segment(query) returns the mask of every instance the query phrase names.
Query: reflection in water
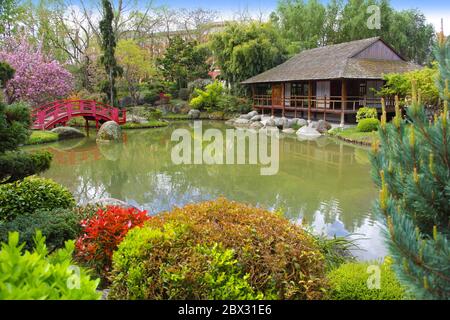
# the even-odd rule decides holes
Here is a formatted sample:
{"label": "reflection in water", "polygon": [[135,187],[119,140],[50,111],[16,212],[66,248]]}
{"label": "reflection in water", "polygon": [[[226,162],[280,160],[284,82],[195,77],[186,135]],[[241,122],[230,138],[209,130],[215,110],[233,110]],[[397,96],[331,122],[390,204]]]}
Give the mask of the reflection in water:
{"label": "reflection in water", "polygon": [[[280,143],[280,162],[278,174],[271,176],[260,176],[260,165],[174,165],[170,157],[173,144],[170,139],[173,128],[183,126],[192,130],[192,123],[179,123],[166,128],[126,132],[124,143],[96,144],[94,138],[66,141],[38,147],[50,151],[55,155],[51,169],[44,174],[69,188],[80,203],[85,203],[95,198],[110,197],[121,199],[155,213],[188,203],[224,196],[230,199],[264,207],[272,210],[281,208],[291,220],[308,224],[318,232],[330,235],[344,236],[357,233],[359,238],[364,237],[370,239],[359,241],[360,246],[366,251],[355,252],[363,258],[370,259],[384,256],[385,250],[380,234],[381,225],[370,212],[371,204],[377,193],[370,179],[368,158],[366,150],[324,137],[314,141],[300,141],[294,136],[282,136]],[[225,125],[219,122],[203,123],[204,129],[214,127],[223,130]]]}

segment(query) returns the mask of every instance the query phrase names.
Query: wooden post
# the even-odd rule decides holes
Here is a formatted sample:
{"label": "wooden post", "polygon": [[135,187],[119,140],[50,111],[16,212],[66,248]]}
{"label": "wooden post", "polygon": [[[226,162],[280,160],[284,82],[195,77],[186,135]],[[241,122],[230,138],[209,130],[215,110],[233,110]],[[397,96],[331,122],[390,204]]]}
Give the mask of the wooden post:
{"label": "wooden post", "polygon": [[341,94],[341,121],[340,126],[343,127],[344,127],[345,119],[345,108],[347,101],[347,81],[346,79],[342,79]]}
{"label": "wooden post", "polygon": [[252,93],[252,104],[254,110],[255,108],[255,86],[253,83],[251,87]]}
{"label": "wooden post", "polygon": [[86,117],[85,120],[85,128],[87,136],[88,138],[89,136],[89,121]]}
{"label": "wooden post", "polygon": [[311,115],[312,93],[312,80],[308,81],[308,123],[312,122],[311,121]]}
{"label": "wooden post", "polygon": [[271,85],[272,90],[271,97],[271,115],[274,116],[274,95],[273,82]]}
{"label": "wooden post", "polygon": [[282,117],[285,117],[285,84],[283,81],[282,86],[282,94],[281,92],[282,100]]}

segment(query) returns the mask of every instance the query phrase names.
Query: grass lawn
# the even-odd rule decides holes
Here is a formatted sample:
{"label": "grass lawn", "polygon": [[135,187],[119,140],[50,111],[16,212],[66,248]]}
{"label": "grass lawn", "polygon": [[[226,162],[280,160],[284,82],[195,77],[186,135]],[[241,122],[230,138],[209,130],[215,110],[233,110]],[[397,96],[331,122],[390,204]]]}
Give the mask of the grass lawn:
{"label": "grass lawn", "polygon": [[[170,121],[191,120],[190,116],[187,114],[179,114],[169,113],[163,116],[162,115],[162,119],[168,120]],[[212,114],[214,119],[214,116],[215,112],[211,113],[211,114],[207,112],[201,112],[199,119],[204,119],[206,120],[211,119],[210,116]],[[219,120],[227,120],[231,119],[235,117],[235,115],[231,114],[225,114],[220,117],[221,119]],[[220,119],[215,119],[218,120]]]}
{"label": "grass lawn", "polygon": [[54,142],[59,140],[59,138],[58,134],[53,132],[47,131],[32,131],[31,135],[27,143],[25,144],[30,145],[32,145],[46,143]]}
{"label": "grass lawn", "polygon": [[187,114],[167,114],[163,116],[162,115],[162,119],[171,120],[190,120],[190,116]]}
{"label": "grass lawn", "polygon": [[168,125],[168,123],[163,121],[155,120],[153,120],[148,122],[142,123],[138,123],[128,122],[125,124],[121,125],[121,128],[124,129],[136,129],[151,128],[164,127]]}
{"label": "grass lawn", "polygon": [[329,131],[329,135],[337,137],[349,142],[358,143],[366,145],[371,145],[374,140],[377,141],[379,140],[378,134],[376,131],[372,132],[359,132],[355,126],[350,128],[343,129],[337,128]]}

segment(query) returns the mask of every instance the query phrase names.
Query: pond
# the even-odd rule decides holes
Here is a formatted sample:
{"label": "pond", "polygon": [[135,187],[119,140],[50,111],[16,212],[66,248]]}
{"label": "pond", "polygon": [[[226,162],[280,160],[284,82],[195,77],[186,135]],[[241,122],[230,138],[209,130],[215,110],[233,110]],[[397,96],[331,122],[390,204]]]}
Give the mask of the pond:
{"label": "pond", "polygon": [[[282,210],[290,220],[310,226],[315,232],[328,235],[346,236],[357,240],[360,250],[354,251],[355,255],[364,260],[381,258],[387,253],[381,231],[382,224],[371,211],[372,204],[378,193],[370,177],[370,166],[367,149],[325,137],[312,141],[299,141],[296,136],[282,138],[279,143],[279,172],[274,175],[260,175],[260,165],[176,165],[171,160],[171,150],[176,143],[170,140],[174,128],[186,128],[193,131],[191,122],[178,122],[165,128],[125,131],[123,143],[96,144],[93,131],[90,138],[70,140],[28,148],[49,150],[54,156],[52,167],[42,175],[53,179],[70,189],[80,205],[94,199],[109,197],[120,199],[147,210],[153,214],[192,202],[216,198],[220,196],[273,210]],[[223,131],[227,126],[221,122],[203,122],[204,129],[213,127]]]}

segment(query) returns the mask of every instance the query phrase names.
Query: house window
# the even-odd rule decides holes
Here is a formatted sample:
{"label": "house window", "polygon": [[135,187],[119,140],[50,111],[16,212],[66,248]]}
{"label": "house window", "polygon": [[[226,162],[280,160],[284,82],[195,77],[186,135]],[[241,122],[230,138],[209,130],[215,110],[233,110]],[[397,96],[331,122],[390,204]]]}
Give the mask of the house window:
{"label": "house window", "polygon": [[367,86],[366,82],[361,82],[359,86],[359,95],[360,97],[364,97],[366,95],[367,91]]}
{"label": "house window", "polygon": [[291,86],[291,96],[308,96],[308,83],[292,83]]}
{"label": "house window", "polygon": [[255,86],[255,94],[258,95],[271,95],[271,85],[269,84],[259,84]]}

